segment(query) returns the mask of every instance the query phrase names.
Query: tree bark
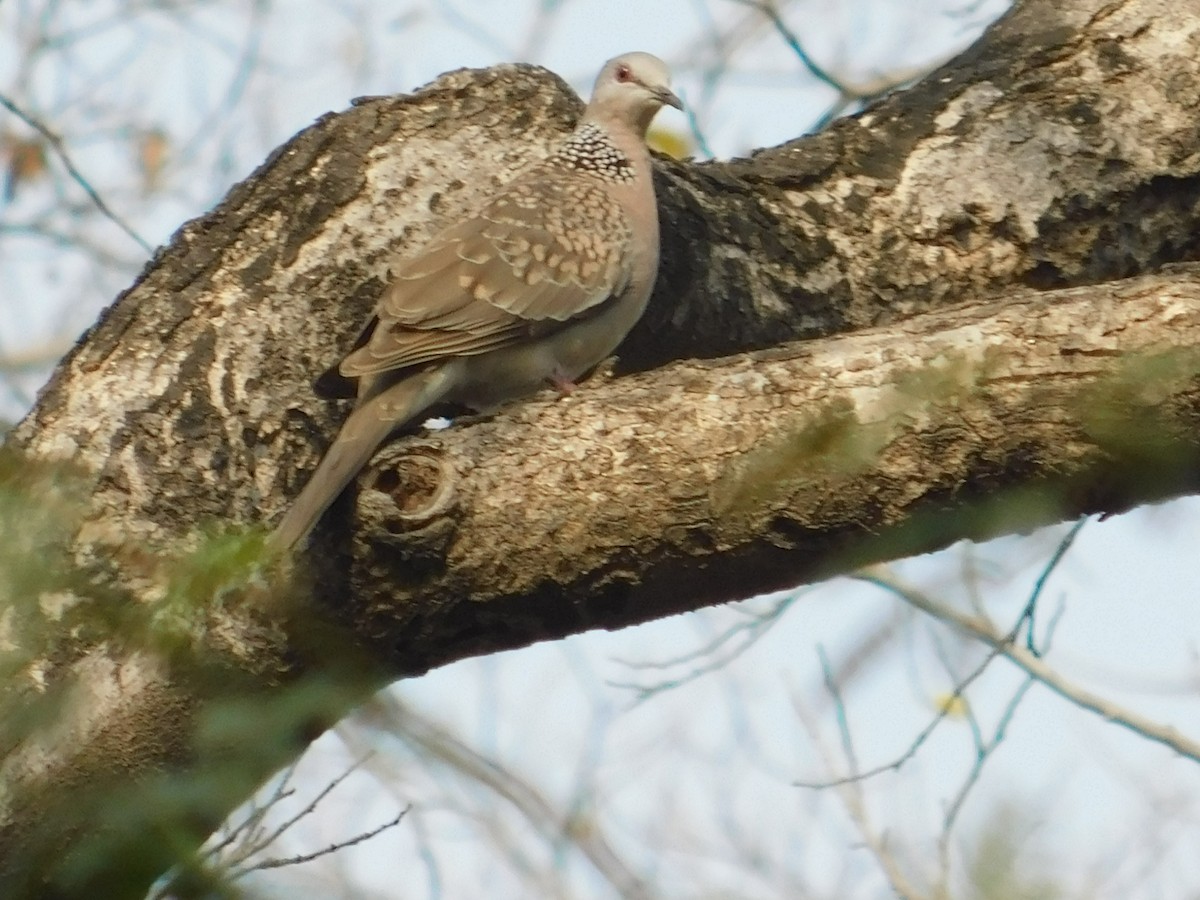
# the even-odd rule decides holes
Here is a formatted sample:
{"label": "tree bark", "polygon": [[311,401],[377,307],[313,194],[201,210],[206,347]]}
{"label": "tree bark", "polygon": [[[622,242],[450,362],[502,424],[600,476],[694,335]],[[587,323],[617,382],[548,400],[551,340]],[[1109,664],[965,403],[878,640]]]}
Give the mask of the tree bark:
{"label": "tree bark", "polygon": [[[335,432],[346,406],[314,397],[311,379],[347,351],[385,282],[389,260],[474,206],[570,128],[582,105],[554,75],[524,65],[451,73],[413,96],[365,99],[297,135],[209,214],[185,226],[74,349],[7,444],[49,510],[68,510],[45,544],[70,574],[31,589],[18,615],[0,622],[10,674],[3,699],[0,894],[135,894],[184,847],[194,844],[268,773],[377,685],[455,659],[598,627],[610,628],[832,575],[856,566],[1090,512],[1107,512],[1196,490],[1200,444],[1200,277],[1192,267],[1163,267],[1200,256],[1200,14],[1151,0],[1023,3],[966,53],[910,89],[818,134],[732,162],[659,164],[664,263],[650,310],[620,352],[620,378],[591,384],[566,400],[519,403],[495,418],[399,441],[377,455],[354,498],[336,504],[293,573],[265,570],[238,526],[270,525],[294,496]],[[186,774],[195,790],[173,809],[150,801],[160,792]]]}

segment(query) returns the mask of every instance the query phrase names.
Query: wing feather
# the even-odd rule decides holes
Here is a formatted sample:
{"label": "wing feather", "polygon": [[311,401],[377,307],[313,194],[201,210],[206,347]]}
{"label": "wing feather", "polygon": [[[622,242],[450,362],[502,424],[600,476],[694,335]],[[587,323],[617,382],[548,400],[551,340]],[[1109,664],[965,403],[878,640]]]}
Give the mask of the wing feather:
{"label": "wing feather", "polygon": [[348,355],[339,368],[344,376],[355,377],[428,363],[446,357],[485,353],[558,328],[579,317],[592,314],[625,289],[631,276],[629,261],[630,225],[620,205],[599,183],[540,168],[516,180],[477,215],[443,231],[417,253],[401,261],[376,310],[377,321],[368,341]]}

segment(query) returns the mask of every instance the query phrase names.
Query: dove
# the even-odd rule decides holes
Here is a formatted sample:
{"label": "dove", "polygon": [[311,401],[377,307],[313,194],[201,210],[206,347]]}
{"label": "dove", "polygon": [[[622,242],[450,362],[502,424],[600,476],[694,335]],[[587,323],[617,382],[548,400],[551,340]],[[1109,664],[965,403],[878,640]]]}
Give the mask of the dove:
{"label": "dove", "polygon": [[579,125],[543,159],[519,173],[469,217],[449,225],[413,254],[399,261],[358,346],[338,366],[339,375],[357,380],[357,399],[332,445],[268,541],[278,549],[293,548],[303,539],[391,433],[437,404],[450,403],[484,413],[553,385],[564,391],[610,355],[642,315],[654,285],[659,262],[660,233],[651,162],[645,139],[651,121],[662,106],[683,107],[671,88],[668,67],[651,53],[633,52],[609,60],[600,72]]}

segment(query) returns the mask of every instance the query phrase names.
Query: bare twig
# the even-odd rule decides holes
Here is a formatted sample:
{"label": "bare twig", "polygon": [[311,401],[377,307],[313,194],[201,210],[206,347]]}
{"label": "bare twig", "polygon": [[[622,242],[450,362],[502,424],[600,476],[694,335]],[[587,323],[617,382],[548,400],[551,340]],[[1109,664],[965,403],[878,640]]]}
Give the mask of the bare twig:
{"label": "bare twig", "polygon": [[[665,680],[647,687],[628,682],[609,681],[610,686],[637,691],[635,703],[641,703],[663,692],[677,688],[712,672],[724,668],[757,643],[783,615],[806,591],[794,591],[780,598],[771,608],[764,612],[747,613],[748,619],[727,628],[706,644],[692,651],[668,660],[649,662],[620,661],[629,668],[639,670],[660,670],[701,660],[706,660],[679,678]],[[723,653],[722,649],[737,637],[742,640]]]}
{"label": "bare twig", "polygon": [[731,0],[737,4],[756,10],[769,21],[776,32],[785,42],[808,72],[819,81],[837,92],[838,97],[828,110],[814,123],[811,131],[818,133],[856,104],[866,104],[906,84],[918,79],[945,61],[941,59],[913,67],[895,70],[884,76],[852,84],[836,76],[815,61],[805,48],[796,33],[790,28],[773,0]]}
{"label": "bare twig", "polygon": [[[922,896],[902,871],[884,836],[876,834],[868,815],[862,792],[862,773],[857,770],[856,754],[846,712],[839,689],[834,680],[823,650],[818,649],[826,685],[829,690],[836,709],[840,738],[850,771],[849,775],[831,782],[843,804],[852,823],[858,831],[863,843],[872,854],[896,895],[904,900],[918,900]],[[826,765],[831,772],[836,768],[815,724],[794,697],[793,704],[801,721],[812,738],[814,744],[826,759]]]}
{"label": "bare twig", "polygon": [[[279,803],[295,794],[295,789],[290,787],[291,780],[295,773],[295,765],[290,765],[285,771],[265,803],[259,803],[256,797],[252,798],[246,817],[240,824],[228,829],[223,839],[208,849],[206,856],[210,861],[217,859],[225,849],[237,843],[243,847],[264,848],[269,842],[263,842],[263,823],[268,812]],[[254,852],[253,848],[250,852],[240,854],[231,861],[240,862]]]}
{"label": "bare twig", "polygon": [[[283,800],[294,795],[296,790],[290,786],[295,767],[289,767],[265,803],[253,802],[244,820],[228,831],[220,841],[206,849],[204,856],[209,865],[222,872],[230,883],[257,871],[287,867],[312,861],[366,841],[398,825],[410,809],[406,806],[392,819],[374,828],[342,841],[335,842],[319,850],[287,857],[271,857],[250,861],[255,856],[263,852],[300,821],[314,812],[322,801],[353,772],[362,764],[358,761],[332,780],[302,809],[268,832],[264,827],[265,816]],[[171,886],[168,882],[155,898],[169,896]]]}
{"label": "bare twig", "polygon": [[312,814],[323,800],[361,765],[361,760],[350,766],[342,773],[328,782],[313,798],[306,806],[269,832],[261,835],[259,840],[242,846],[232,857],[227,864],[233,879],[255,869],[257,865],[239,869],[240,864],[253,855],[265,849],[304,818]]}
{"label": "bare twig", "polygon": [[1013,644],[1013,633],[1001,633],[993,624],[981,617],[966,614],[942,605],[916,589],[905,586],[880,574],[864,573],[855,577],[894,594],[920,610],[982,641],[991,648],[988,661],[996,655],[1002,655],[1070,703],[1094,713],[1106,721],[1116,724],[1153,742],[1158,743],[1193,761],[1200,762],[1200,744],[1186,737],[1173,728],[1151,720],[1073,683],[1052,669],[1034,654]]}
{"label": "bare twig", "polygon": [[252,872],[301,864],[332,854],[349,847],[365,842],[398,825],[411,809],[411,806],[404,808],[392,819],[368,831],[346,840],[334,843],[321,850],[284,858],[271,858],[255,863],[240,870],[233,874],[233,878],[241,877]]}
{"label": "bare twig", "polygon": [[[973,732],[976,742],[976,759],[971,769],[945,814],[942,835],[940,842],[943,859],[947,856],[949,837],[969,794],[981,776],[985,764],[1006,737],[1009,726],[1022,700],[1036,680],[1031,676],[1027,676],[1018,687],[1004,708],[990,738],[985,741],[972,712]],[[1055,629],[1066,607],[1059,606],[1047,627],[1046,644],[1048,650]],[[1047,568],[1057,565],[1057,560],[1052,560]]]}
{"label": "bare twig", "polygon": [[832,88],[842,96],[854,96],[853,90],[847,86],[822,67],[808,54],[796,34],[791,30],[772,0],[733,0],[733,2],[756,10],[769,20],[776,31],[792,50],[798,59],[815,78]]}
{"label": "bare twig", "polygon": [[833,677],[828,658],[823,647],[818,645],[817,652],[821,667],[825,686],[834,703],[836,717],[843,748],[843,752],[852,772],[859,772],[858,761],[854,750],[851,732],[844,703],[838,686]]}
{"label": "bare twig", "polygon": [[794,782],[795,786],[820,790],[843,785],[851,782],[867,780],[889,771],[897,771],[913,758],[954,706],[954,701],[962,698],[967,688],[980,677],[993,660],[1000,655],[999,651],[993,651],[965,678],[957,685],[951,695],[939,708],[932,719],[916,736],[905,751],[890,762],[840,778],[822,781],[810,781],[798,780]]}
{"label": "bare twig", "polygon": [[[474,750],[444,728],[401,702],[394,692],[381,692],[359,710],[357,717],[369,716],[372,727],[385,730],[411,746],[425,759],[438,761],[487,788],[510,803],[533,825],[548,836],[571,843],[591,862],[597,872],[610,883],[617,896],[639,900],[650,900],[655,896],[649,885],[633,872],[607,839],[599,823],[590,819],[585,822],[569,815],[565,816],[534,786],[510,769]],[[345,741],[352,740],[343,726],[337,726]]]}
{"label": "bare twig", "polygon": [[39,120],[25,111],[7,96],[0,94],[0,104],[40,134],[47,142],[72,178],[84,191],[98,210],[137,243],[147,253],[153,253],[153,247],[115,213],[111,209],[77,168],[67,152],[61,139]]}
{"label": "bare twig", "polygon": [[1026,649],[1037,657],[1041,655],[1034,645],[1034,617],[1037,602],[1048,580],[1067,553],[1087,521],[1087,517],[1081,517],[1070,529],[1059,543],[1054,553],[1036,581],[1032,593],[1010,635],[1010,640],[1014,640],[1023,623],[1027,623],[1026,642]]}

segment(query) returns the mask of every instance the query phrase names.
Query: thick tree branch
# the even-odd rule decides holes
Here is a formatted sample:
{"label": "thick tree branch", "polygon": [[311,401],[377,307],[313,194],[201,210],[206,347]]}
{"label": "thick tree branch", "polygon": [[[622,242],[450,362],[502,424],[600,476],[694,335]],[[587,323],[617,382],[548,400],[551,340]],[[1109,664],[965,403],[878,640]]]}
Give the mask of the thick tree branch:
{"label": "thick tree branch", "polygon": [[[980,539],[1092,512],[1113,512],[1200,486],[1200,269],[1190,266],[1156,276],[1047,293],[1026,292],[996,301],[932,312],[889,326],[718,361],[686,362],[584,389],[566,400],[531,403],[494,420],[397,444],[376,457],[359,501],[360,567],[331,571],[327,595],[360,598],[360,634],[382,635],[398,671],[420,671],[454,658],[597,627],[614,627],[828,577],[863,565],[937,549],[963,537]],[[328,524],[330,544],[350,544],[350,523],[336,519]]]}

